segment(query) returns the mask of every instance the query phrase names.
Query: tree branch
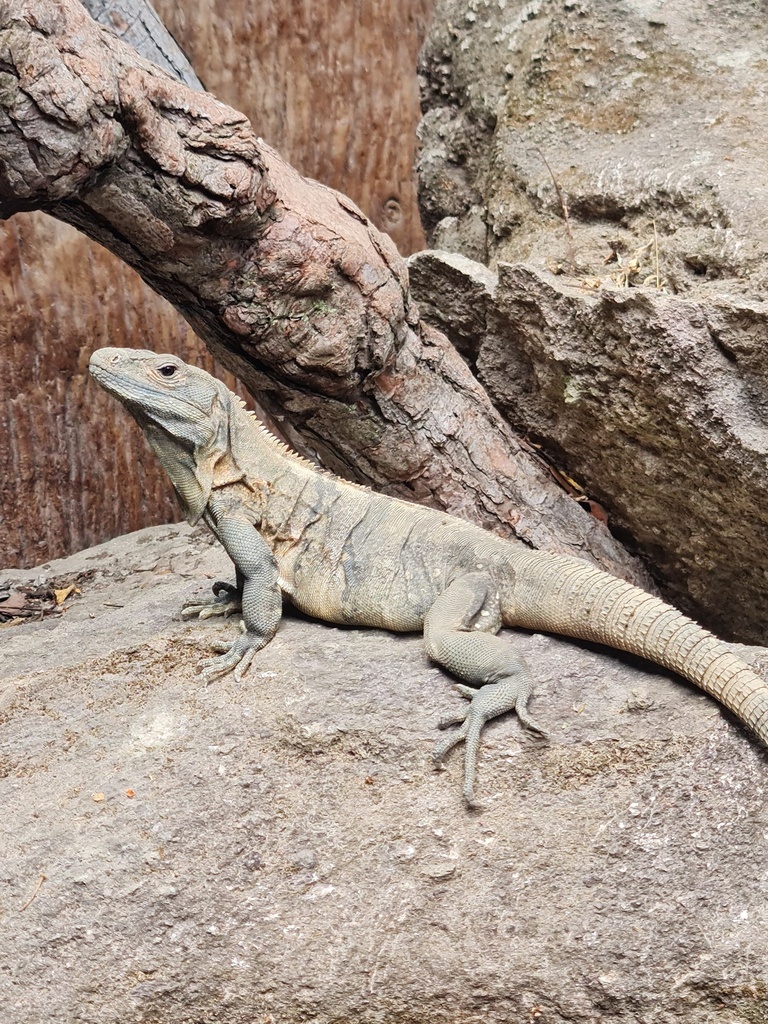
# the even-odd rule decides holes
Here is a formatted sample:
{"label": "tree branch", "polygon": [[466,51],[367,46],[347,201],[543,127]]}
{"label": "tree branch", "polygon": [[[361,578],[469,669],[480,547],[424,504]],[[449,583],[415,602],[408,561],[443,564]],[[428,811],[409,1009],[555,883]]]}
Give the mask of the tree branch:
{"label": "tree branch", "polygon": [[0,11],[0,215],[7,218],[19,210],[42,209],[72,224],[123,258],[182,312],[221,362],[230,367],[277,419],[286,416],[285,431],[292,443],[311,451],[328,467],[387,491],[430,503],[541,547],[580,552],[629,579],[643,581],[643,574],[604,528],[558,489],[546,472],[519,444],[453,347],[441,335],[421,324],[409,291],[406,265],[393,246],[347,198],[298,174],[253,132],[246,118],[214,99],[178,83],[91,20],[77,0],[5,0]]}
{"label": "tree branch", "polygon": [[203,91],[203,87],[189,61],[150,3],[145,0],[83,0],[83,5],[94,20],[108,27],[143,56],[149,59],[192,88]]}

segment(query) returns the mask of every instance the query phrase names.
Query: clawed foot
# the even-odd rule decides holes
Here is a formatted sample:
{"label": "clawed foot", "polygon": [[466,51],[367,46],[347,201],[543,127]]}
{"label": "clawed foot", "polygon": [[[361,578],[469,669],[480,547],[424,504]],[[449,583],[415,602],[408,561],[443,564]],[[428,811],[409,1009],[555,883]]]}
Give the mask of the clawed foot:
{"label": "clawed foot", "polygon": [[233,675],[236,681],[240,682],[248,669],[255,654],[264,647],[267,641],[261,636],[245,632],[234,641],[226,642],[218,642],[213,645],[214,650],[221,652],[218,656],[205,659],[200,662],[200,678],[206,685],[213,680],[233,671]]}
{"label": "clawed foot", "polygon": [[455,725],[460,726],[437,744],[432,754],[433,760],[438,764],[442,763],[444,756],[461,741],[466,741],[465,755],[463,796],[468,807],[477,809],[481,806],[474,798],[474,787],[481,732],[487,721],[507,711],[515,710],[521,722],[529,729],[546,738],[546,732],[528,713],[527,706],[530,690],[527,680],[521,680],[520,675],[513,675],[497,682],[485,684],[477,690],[462,684],[457,684],[457,691],[471,701],[465,712],[442,720],[438,726],[442,729]]}
{"label": "clawed foot", "polygon": [[197,618],[202,619],[218,616],[227,617],[241,612],[241,597],[237,587],[222,581],[217,581],[212,587],[214,598],[201,602],[189,602],[182,605],[181,615],[183,619]]}

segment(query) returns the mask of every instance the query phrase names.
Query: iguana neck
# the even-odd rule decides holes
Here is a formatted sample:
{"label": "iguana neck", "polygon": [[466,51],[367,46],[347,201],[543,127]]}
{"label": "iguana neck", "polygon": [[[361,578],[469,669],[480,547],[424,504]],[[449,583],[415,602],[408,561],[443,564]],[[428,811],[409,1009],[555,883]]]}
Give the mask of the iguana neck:
{"label": "iguana neck", "polygon": [[269,432],[253,413],[247,411],[241,399],[222,387],[221,402],[212,415],[214,425],[204,442],[196,446],[189,445],[151,421],[141,422],[147,439],[170,478],[187,520],[195,525],[206,512],[212,513],[211,498],[231,485],[242,484],[252,491],[268,490],[273,480],[296,474],[297,478],[313,472],[313,467]]}
{"label": "iguana neck", "polygon": [[210,460],[211,495],[222,492],[231,485],[242,484],[254,493],[261,493],[264,501],[273,500],[275,492],[294,493],[308,478],[318,475],[319,470],[273,435],[253,413],[248,411],[241,400],[232,393],[228,415],[227,444],[200,456]]}
{"label": "iguana neck", "polygon": [[205,511],[208,501],[208,494],[200,484],[194,452],[186,448],[175,438],[151,422],[142,425],[149,443],[169,477],[186,518],[192,524],[197,523]]}

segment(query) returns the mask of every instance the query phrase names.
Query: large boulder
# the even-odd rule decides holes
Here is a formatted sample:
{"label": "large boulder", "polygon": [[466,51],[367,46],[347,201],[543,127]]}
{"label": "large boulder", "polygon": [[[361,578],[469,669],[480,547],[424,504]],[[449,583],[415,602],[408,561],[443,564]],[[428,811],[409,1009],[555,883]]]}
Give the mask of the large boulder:
{"label": "large boulder", "polygon": [[[0,627],[0,796],[3,812],[0,822],[0,997],[3,1019],[18,1024],[214,1024],[466,1021],[625,1024],[626,1020],[706,1024],[766,1019],[768,974],[766,759],[742,730],[703,695],[644,664],[543,635],[509,637],[529,658],[539,681],[533,711],[552,731],[548,744],[530,739],[510,716],[487,729],[479,783],[486,810],[470,814],[461,802],[459,756],[439,775],[427,763],[438,717],[461,700],[425,659],[419,638],[336,628],[290,616],[240,684],[229,678],[201,686],[194,666],[215,637],[234,635],[237,625],[180,621],[178,606],[228,569],[227,559],[197,530],[176,526],[146,530],[25,574],[30,606],[52,587],[62,604],[42,618]],[[18,589],[12,606],[29,611]]]}
{"label": "large boulder", "polygon": [[644,557],[669,597],[719,633],[745,641],[766,643],[768,540],[765,482],[768,477],[768,301],[768,150],[757,144],[768,118],[768,69],[758,42],[768,27],[765,11],[754,5],[675,0],[662,4],[638,0],[540,2],[440,0],[423,57],[422,205],[433,245],[482,262],[491,270],[468,269],[453,257],[418,256],[412,268],[414,291],[428,317],[448,331],[510,422],[603,506],[619,536]]}
{"label": "large boulder", "polygon": [[631,284],[649,280],[658,283],[673,291],[756,295],[768,284],[768,151],[760,144],[768,114],[768,74],[762,44],[768,21],[764,7],[731,0],[714,5],[706,0],[529,0],[439,0],[421,60],[422,106],[420,173],[422,210],[434,247],[461,252],[483,262],[522,261],[601,278],[629,276]]}
{"label": "large boulder", "polygon": [[409,275],[424,316],[444,330],[471,364],[490,397],[519,431],[544,447],[556,466],[566,471],[608,510],[611,527],[644,555],[662,585],[666,597],[719,634],[747,642],[768,640],[768,345],[768,301],[698,301],[645,289],[605,287],[593,292],[529,265],[499,263],[496,273],[464,257],[427,250],[411,258]]}

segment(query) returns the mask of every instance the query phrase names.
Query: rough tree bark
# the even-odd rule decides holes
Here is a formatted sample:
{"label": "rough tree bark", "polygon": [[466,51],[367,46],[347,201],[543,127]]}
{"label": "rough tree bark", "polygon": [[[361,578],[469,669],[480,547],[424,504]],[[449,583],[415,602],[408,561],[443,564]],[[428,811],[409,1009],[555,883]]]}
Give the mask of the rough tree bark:
{"label": "rough tree bark", "polygon": [[425,247],[417,202],[416,132],[420,109],[416,68],[435,0],[268,0],[153,0],[157,12],[193,64],[209,91],[248,117],[255,131],[302,173],[345,193],[393,240],[401,253],[409,254]]}
{"label": "rough tree bark", "polygon": [[108,27],[143,56],[149,59],[189,86],[202,91],[203,86],[189,61],[150,3],[145,0],[83,0],[83,5],[94,20]]}
{"label": "rough tree bark", "polygon": [[183,313],[221,362],[233,370],[284,425],[288,438],[335,470],[393,493],[432,503],[542,547],[580,552],[628,578],[642,581],[644,574],[603,527],[556,487],[543,469],[516,441],[465,364],[443,336],[421,325],[409,292],[406,266],[394,247],[347,198],[317,183],[302,178],[254,133],[243,115],[173,80],[92,21],[77,0],[7,0],[0,9],[0,214],[6,218],[21,210],[42,209],[75,226],[119,255]]}

